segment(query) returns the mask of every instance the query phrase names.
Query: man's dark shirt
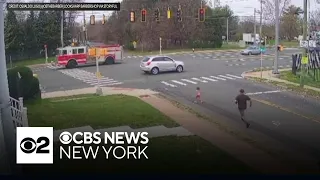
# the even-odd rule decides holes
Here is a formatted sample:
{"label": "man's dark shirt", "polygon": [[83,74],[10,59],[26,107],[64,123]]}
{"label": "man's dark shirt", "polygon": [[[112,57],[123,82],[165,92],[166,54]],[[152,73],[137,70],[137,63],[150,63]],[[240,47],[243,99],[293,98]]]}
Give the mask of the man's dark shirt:
{"label": "man's dark shirt", "polygon": [[247,107],[247,101],[251,100],[250,97],[244,94],[240,94],[236,97],[235,101],[236,99],[238,106],[239,109],[246,109]]}

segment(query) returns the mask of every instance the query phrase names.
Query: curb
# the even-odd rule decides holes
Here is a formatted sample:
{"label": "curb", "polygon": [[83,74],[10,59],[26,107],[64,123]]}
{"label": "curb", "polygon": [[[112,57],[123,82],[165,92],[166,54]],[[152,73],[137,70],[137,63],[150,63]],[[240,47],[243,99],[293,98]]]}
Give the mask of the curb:
{"label": "curb", "polygon": [[255,70],[247,70],[249,71],[244,71],[241,75],[242,78],[247,79],[248,75],[247,77],[246,74],[254,71]]}

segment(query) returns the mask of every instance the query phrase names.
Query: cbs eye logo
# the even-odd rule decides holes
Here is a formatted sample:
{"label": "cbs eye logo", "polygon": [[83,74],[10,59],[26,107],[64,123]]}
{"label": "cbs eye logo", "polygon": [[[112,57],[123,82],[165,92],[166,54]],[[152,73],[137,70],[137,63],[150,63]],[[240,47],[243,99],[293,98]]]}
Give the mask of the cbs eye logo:
{"label": "cbs eye logo", "polygon": [[62,132],[59,137],[59,139],[61,143],[67,145],[65,144],[70,144],[72,140],[72,136],[71,133],[67,132]]}
{"label": "cbs eye logo", "polygon": [[50,142],[49,138],[45,137],[42,136],[42,137],[37,138],[37,140],[32,139],[34,138],[27,137],[23,139],[22,140],[20,143],[20,147],[21,151],[27,154],[30,154],[34,152],[36,153],[40,153],[42,154],[46,153],[50,153],[49,150],[43,148],[49,147]]}

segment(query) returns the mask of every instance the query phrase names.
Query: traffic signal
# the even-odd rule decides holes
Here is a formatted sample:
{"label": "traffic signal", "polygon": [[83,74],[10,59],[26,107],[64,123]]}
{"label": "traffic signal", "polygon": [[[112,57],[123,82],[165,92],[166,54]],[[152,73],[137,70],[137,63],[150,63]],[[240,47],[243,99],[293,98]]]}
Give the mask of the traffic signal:
{"label": "traffic signal", "polygon": [[95,24],[95,15],[91,15],[90,18],[90,24],[93,25]]}
{"label": "traffic signal", "polygon": [[160,11],[158,7],[155,11],[155,19],[158,23],[160,20]]}
{"label": "traffic signal", "polygon": [[170,19],[171,17],[171,13],[170,8],[168,8],[167,13],[167,19]]}
{"label": "traffic signal", "polygon": [[103,15],[102,24],[104,25],[106,22],[106,18],[104,14]]}
{"label": "traffic signal", "polygon": [[132,11],[130,13],[130,22],[135,22],[135,13],[136,12]]}
{"label": "traffic signal", "polygon": [[141,22],[146,22],[146,14],[148,12],[144,9],[142,10],[141,11]]}
{"label": "traffic signal", "polygon": [[200,8],[199,11],[199,20],[200,22],[204,22],[205,20],[205,9],[204,8]]}
{"label": "traffic signal", "polygon": [[177,10],[177,19],[180,23],[182,20],[182,12],[180,8]]}

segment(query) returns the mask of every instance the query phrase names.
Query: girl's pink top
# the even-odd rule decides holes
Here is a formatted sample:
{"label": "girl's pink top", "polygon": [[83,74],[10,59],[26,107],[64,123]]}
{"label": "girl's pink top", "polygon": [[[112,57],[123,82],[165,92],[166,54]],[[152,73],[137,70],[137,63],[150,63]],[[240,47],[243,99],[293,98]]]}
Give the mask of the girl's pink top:
{"label": "girl's pink top", "polygon": [[197,96],[201,96],[199,95],[201,94],[199,90],[197,90]]}

